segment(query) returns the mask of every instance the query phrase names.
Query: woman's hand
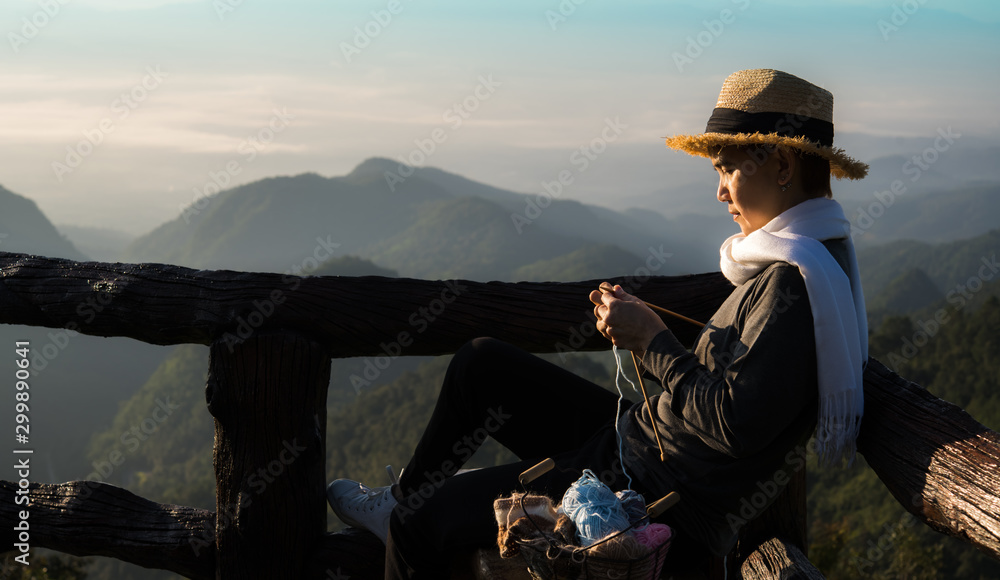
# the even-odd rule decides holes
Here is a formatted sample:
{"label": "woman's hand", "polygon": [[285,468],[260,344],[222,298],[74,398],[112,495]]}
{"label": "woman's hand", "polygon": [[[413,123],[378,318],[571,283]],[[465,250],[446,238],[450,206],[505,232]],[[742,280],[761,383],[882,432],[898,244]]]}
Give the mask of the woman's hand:
{"label": "woman's hand", "polygon": [[592,303],[595,304],[594,313],[597,319],[596,328],[604,336],[613,342],[616,346],[630,350],[640,358],[654,337],[667,327],[660,317],[639,299],[623,290],[620,285],[616,285],[613,292],[592,291],[589,297]]}

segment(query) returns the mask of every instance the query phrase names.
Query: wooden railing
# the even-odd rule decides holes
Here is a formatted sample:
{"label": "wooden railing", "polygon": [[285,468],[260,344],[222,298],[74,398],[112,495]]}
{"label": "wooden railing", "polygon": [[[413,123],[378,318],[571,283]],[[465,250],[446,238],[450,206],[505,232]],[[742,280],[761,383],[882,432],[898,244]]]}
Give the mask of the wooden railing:
{"label": "wooden railing", "polygon": [[[125,336],[153,344],[197,343],[211,346],[206,401],[215,421],[216,512],[150,502],[114,486],[97,482],[31,485],[32,544],[78,555],[103,555],[196,578],[328,578],[330,573],[353,578],[381,577],[380,564],[359,556],[371,542],[371,534],[326,534],[325,478],[326,400],[331,358],[385,355],[387,347],[404,355],[450,354],[474,336],[491,335],[534,352],[607,349],[608,343],[595,332],[588,295],[603,279],[570,283],[492,283],[365,277],[295,277],[269,273],[194,270],[170,265],[86,263],[0,252],[0,323],[65,328],[96,336]],[[1000,559],[1000,474],[1000,437],[963,412],[872,361],[865,376],[866,412],[859,448],[899,502],[934,529],[963,539]],[[818,575],[804,557],[804,493],[791,493],[760,517],[738,550],[743,576],[765,578],[777,566],[812,578]],[[733,288],[719,273],[625,281],[639,297],[706,321]],[[16,484],[0,481],[0,542],[12,548]],[[280,460],[282,473],[263,489],[247,489],[257,468]],[[675,324],[679,339],[690,345],[697,329]]]}

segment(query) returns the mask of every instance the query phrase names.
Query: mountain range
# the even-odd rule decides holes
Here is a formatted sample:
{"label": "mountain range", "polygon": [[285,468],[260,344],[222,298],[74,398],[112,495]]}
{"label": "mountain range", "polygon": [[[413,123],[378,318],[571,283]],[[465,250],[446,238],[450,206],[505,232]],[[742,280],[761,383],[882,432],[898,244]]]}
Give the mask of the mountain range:
{"label": "mountain range", "polygon": [[508,192],[432,168],[415,169],[402,182],[387,186],[386,173],[398,169],[398,163],[383,159],[370,159],[343,177],[327,178],[313,174],[268,179],[227,190],[132,242],[124,252],[123,261],[164,262],[199,268],[285,271],[302,256],[309,256],[320,238],[336,245],[337,253],[360,256],[409,277],[454,277],[481,280],[514,280],[517,269],[564,258],[568,267],[586,256],[575,254],[583,246],[614,246],[633,256],[613,270],[597,274],[629,273],[641,265],[651,248],[675,254],[662,273],[681,273],[705,267],[710,252],[695,251],[668,227],[657,229],[655,221],[640,220],[629,214],[567,200]]}

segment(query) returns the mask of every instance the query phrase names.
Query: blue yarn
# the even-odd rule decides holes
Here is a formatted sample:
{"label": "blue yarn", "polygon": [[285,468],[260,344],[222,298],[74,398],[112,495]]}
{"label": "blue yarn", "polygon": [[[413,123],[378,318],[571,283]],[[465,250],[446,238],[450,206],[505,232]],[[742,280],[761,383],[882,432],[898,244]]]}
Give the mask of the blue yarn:
{"label": "blue yarn", "polygon": [[597,478],[591,470],[585,469],[582,476],[570,486],[563,497],[558,511],[565,514],[575,523],[582,547],[587,547],[610,534],[622,531],[629,527],[629,519],[618,498],[610,489]]}
{"label": "blue yarn", "polygon": [[[632,386],[634,392],[638,392],[635,385],[624,373],[618,352],[617,345],[613,345],[613,353],[615,357],[617,365],[617,372],[615,378],[615,386],[619,393],[619,397],[616,408],[616,417],[621,417],[621,404],[624,397],[623,392],[619,384],[619,377],[624,377],[628,383]],[[623,456],[623,447],[619,427],[619,423],[616,419],[615,425],[617,444],[618,442],[619,460],[623,472],[628,481],[628,489],[631,490],[632,482],[631,478],[625,469],[625,464]]]}
{"label": "blue yarn", "polygon": [[[646,515],[645,501],[642,495],[631,489],[616,491],[616,495],[620,501],[631,525],[637,525]],[[635,529],[643,529],[645,525]]]}

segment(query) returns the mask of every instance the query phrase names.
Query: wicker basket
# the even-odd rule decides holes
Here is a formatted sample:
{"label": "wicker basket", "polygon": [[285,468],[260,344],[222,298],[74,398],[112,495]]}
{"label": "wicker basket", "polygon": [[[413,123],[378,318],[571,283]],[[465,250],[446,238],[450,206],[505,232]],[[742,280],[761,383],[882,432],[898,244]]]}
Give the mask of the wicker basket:
{"label": "wicker basket", "polygon": [[[673,533],[659,545],[639,557],[616,559],[596,554],[594,549],[627,533],[639,522],[634,521],[628,528],[604,538],[587,547],[567,544],[562,539],[544,531],[524,507],[526,488],[520,498],[522,512],[541,535],[517,541],[518,551],[526,563],[530,574],[536,580],[658,580],[663,570],[664,561],[671,544]],[[677,502],[680,496],[672,492],[646,507],[646,515],[638,521],[649,521]],[[523,488],[531,481],[555,467],[555,463],[549,458],[526,470],[520,475],[519,480]]]}
{"label": "wicker basket", "polygon": [[562,544],[549,540],[538,539],[519,543],[519,551],[526,563],[530,574],[536,580],[596,580],[600,579],[627,580],[657,580],[662,572],[663,564],[672,540],[668,539],[645,555],[627,560],[612,559],[589,554],[590,548]]}

